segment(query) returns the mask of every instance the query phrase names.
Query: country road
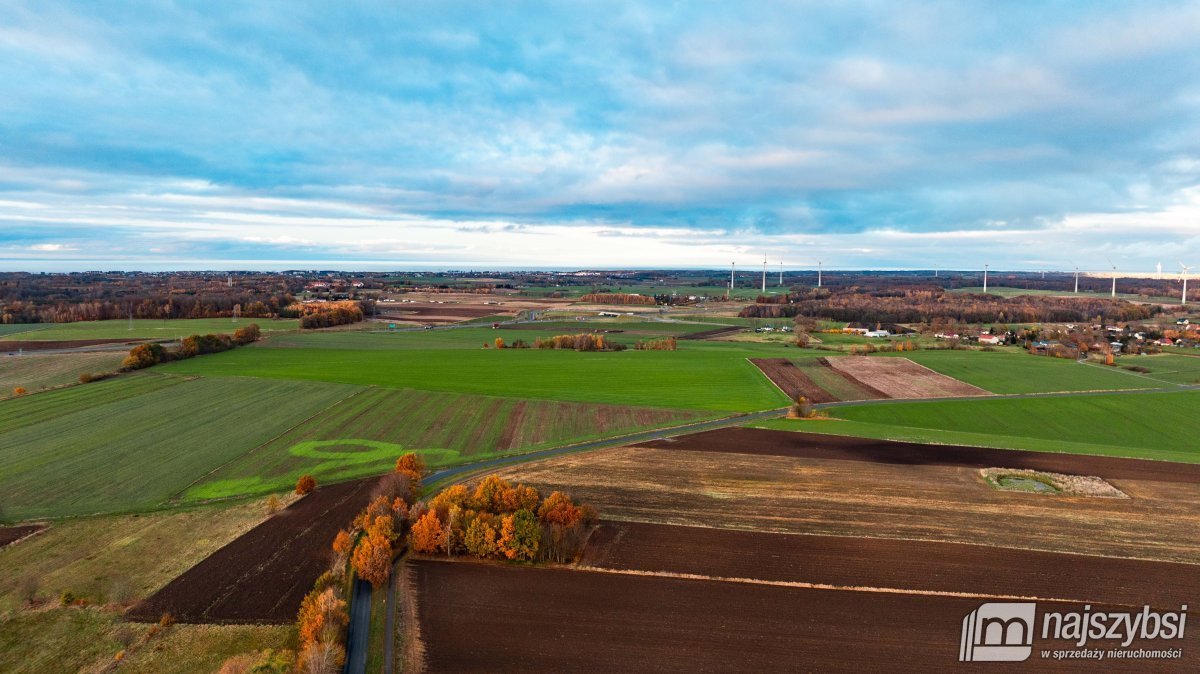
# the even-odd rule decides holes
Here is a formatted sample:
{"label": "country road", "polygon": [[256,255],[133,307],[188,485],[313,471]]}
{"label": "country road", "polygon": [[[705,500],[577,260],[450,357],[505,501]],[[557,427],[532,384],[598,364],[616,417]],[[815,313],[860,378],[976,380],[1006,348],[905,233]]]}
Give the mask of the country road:
{"label": "country road", "polygon": [[[568,453],[636,443],[711,430],[782,416],[786,413],[786,408],[780,408],[630,434],[563,446],[524,454],[498,458],[446,468],[432,473],[426,478],[426,484],[444,486],[443,482],[461,480],[479,472],[507,465],[533,461]],[[347,655],[344,673],[349,674],[365,674],[370,622],[371,585],[356,579],[346,647]],[[393,593],[386,605],[386,618],[389,636],[393,633],[395,601]],[[392,658],[386,658],[383,667],[384,674],[392,674]]]}

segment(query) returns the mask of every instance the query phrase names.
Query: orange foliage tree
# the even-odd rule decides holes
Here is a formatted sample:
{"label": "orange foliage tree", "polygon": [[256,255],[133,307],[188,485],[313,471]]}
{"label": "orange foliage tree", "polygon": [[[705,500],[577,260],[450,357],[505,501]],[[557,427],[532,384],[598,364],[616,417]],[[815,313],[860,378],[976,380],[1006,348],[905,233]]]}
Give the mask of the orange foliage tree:
{"label": "orange foliage tree", "polygon": [[445,550],[446,534],[441,521],[436,512],[431,510],[423,514],[413,525],[411,531],[411,543],[415,552],[431,554]]}
{"label": "orange foliage tree", "polygon": [[408,477],[412,486],[417,487],[425,473],[426,467],[422,459],[418,454],[412,452],[401,455],[397,460],[395,466],[395,472],[399,473]]}
{"label": "orange foliage tree", "polygon": [[390,576],[393,552],[392,548],[394,525],[392,517],[388,515],[382,515],[377,517],[365,530],[352,556],[352,564],[357,574],[372,583],[375,588],[383,586]]}
{"label": "orange foliage tree", "polygon": [[295,491],[296,494],[303,495],[310,493],[316,488],[317,484],[315,478],[310,475],[303,475],[298,480],[296,484]]}

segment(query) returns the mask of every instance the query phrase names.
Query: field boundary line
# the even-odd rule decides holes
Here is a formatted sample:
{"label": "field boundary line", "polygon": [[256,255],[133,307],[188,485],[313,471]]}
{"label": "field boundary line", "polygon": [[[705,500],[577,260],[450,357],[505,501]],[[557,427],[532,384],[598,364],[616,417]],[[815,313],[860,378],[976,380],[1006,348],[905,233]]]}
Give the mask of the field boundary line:
{"label": "field boundary line", "polygon": [[279,439],[318,416],[356,396],[374,388],[367,386],[348,395],[322,408],[273,437],[222,463],[194,480],[166,499],[163,503],[169,503],[178,499],[189,489],[226,466],[251,454],[265,446]]}
{"label": "field boundary line", "polygon": [[[574,567],[560,567],[570,570],[618,575],[667,578],[803,589],[884,594],[1013,601],[1038,601],[1064,603],[1100,603],[1086,600],[1068,598],[939,590],[926,590],[865,586],[852,586],[800,581],[778,581],[748,578],[715,576],[690,573],[618,569],[590,566],[578,566]],[[1113,606],[1135,606],[1132,604],[1114,603]]]}

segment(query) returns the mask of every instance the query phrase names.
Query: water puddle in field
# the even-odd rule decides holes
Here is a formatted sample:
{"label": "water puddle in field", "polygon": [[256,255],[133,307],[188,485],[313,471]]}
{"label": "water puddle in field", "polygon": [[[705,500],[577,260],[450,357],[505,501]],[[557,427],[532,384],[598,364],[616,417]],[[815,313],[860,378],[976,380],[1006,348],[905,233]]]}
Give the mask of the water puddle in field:
{"label": "water puddle in field", "polygon": [[1053,486],[1037,480],[1023,477],[1013,476],[1003,476],[997,479],[997,483],[1001,489],[1039,493],[1057,493],[1060,491]]}

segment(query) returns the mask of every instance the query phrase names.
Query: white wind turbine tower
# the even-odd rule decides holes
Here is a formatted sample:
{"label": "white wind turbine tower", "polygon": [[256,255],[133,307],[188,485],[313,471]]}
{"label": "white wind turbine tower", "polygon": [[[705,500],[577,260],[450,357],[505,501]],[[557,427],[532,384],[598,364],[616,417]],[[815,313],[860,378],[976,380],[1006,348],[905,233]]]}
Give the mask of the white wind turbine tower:
{"label": "white wind turbine tower", "polygon": [[1181,301],[1181,305],[1186,306],[1188,274],[1191,268],[1181,262],[1180,263],[1182,270],[1181,275],[1183,286]]}
{"label": "white wind turbine tower", "polygon": [[1076,264],[1074,275],[1074,293],[1078,294],[1079,290],[1079,269]]}
{"label": "white wind turbine tower", "polygon": [[1111,297],[1115,299],[1116,291],[1117,270],[1117,266],[1108,258],[1106,258],[1111,266],[1112,270],[1112,284]]}
{"label": "white wind turbine tower", "polygon": [[817,286],[818,288],[822,287],[822,261],[818,260],[818,282]]}
{"label": "white wind turbine tower", "polygon": [[731,263],[731,273],[729,287],[731,295],[734,288],[735,280],[735,274],[736,260]]}
{"label": "white wind turbine tower", "polygon": [[766,256],[764,254],[761,291],[764,295],[766,291],[767,273],[767,267],[768,261]]}
{"label": "white wind turbine tower", "polygon": [[985,264],[984,266],[983,287],[983,292],[985,295],[988,291],[987,289],[988,287],[988,269],[989,265]]}
{"label": "white wind turbine tower", "polygon": [[781,288],[783,285],[783,276],[784,274],[783,269],[784,263],[782,259],[780,261],[779,285]]}

